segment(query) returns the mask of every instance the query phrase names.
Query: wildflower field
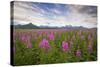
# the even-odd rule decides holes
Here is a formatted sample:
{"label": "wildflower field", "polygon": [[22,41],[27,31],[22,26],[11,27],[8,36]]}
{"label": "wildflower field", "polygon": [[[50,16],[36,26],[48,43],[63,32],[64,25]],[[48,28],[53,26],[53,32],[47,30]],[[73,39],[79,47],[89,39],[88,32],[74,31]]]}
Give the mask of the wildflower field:
{"label": "wildflower field", "polygon": [[74,30],[58,29],[15,29],[13,35],[13,50],[14,58],[13,56],[14,61],[14,65],[30,65],[45,64],[62,63],[75,62],[92,61],[96,61],[97,59],[97,30],[95,29],[90,29]]}

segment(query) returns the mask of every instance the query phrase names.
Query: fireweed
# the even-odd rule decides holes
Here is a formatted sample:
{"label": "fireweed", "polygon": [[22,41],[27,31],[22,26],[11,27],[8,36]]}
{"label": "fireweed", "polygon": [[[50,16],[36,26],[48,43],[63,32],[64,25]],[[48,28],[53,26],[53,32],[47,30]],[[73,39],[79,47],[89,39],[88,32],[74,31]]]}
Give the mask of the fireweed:
{"label": "fireweed", "polygon": [[54,40],[54,34],[52,33],[50,33],[49,38],[49,40]]}
{"label": "fireweed", "polygon": [[31,40],[31,37],[27,35],[25,35],[21,37],[21,40],[26,44],[27,48],[32,48],[32,44],[30,40]]}
{"label": "fireweed", "polygon": [[78,49],[77,49],[75,54],[76,54],[77,57],[81,57],[81,51]]}
{"label": "fireweed", "polygon": [[88,52],[91,53],[92,53],[93,49],[93,47],[91,41],[89,41],[89,44],[87,48],[88,48]]}
{"label": "fireweed", "polygon": [[[79,30],[75,31],[72,30],[71,31],[63,30],[62,28],[61,30],[57,29],[55,30],[53,29],[52,31],[51,29],[48,30],[48,29],[46,30],[46,29],[44,29],[42,30],[40,29],[40,30],[37,30],[37,29],[34,30],[34,29],[31,30],[30,31],[32,31],[32,32],[28,33],[29,32],[29,30],[22,30],[22,31],[19,31],[19,30],[18,31],[16,30],[15,40],[17,41],[14,44],[15,46],[13,50],[15,53],[16,56],[15,55],[14,62],[18,63],[18,64],[23,64],[23,62],[20,63],[19,61],[21,60],[21,61],[24,61],[24,62],[29,63],[29,64],[33,62],[33,59],[34,59],[34,64],[40,63],[39,64],[42,64],[42,63],[51,63],[54,62],[55,64],[57,62],[83,61],[84,60],[84,61],[86,60],[87,61],[87,60],[96,60],[97,59],[97,55],[96,55],[96,46],[97,46],[97,41],[96,41],[96,37],[97,35],[96,35],[96,32],[93,30],[93,32],[91,30],[83,30],[81,31],[82,33],[79,32]],[[24,58],[21,58],[19,56],[22,56],[23,51],[19,51],[17,52],[17,49],[23,49],[25,51]],[[29,49],[23,49],[23,47],[25,48],[28,47]],[[31,51],[29,53],[27,53],[28,51],[27,50]],[[20,45],[25,45],[21,47]],[[27,60],[27,62],[26,61],[24,61],[24,59]],[[91,34],[95,32],[95,34]],[[17,45],[19,44],[19,46],[16,46]],[[32,46],[32,43],[34,46]],[[16,48],[16,51],[15,51],[15,48]],[[79,33],[77,34],[78,31]],[[53,38],[52,36],[54,36]],[[19,44],[20,42],[21,44]],[[32,49],[30,49],[32,47]],[[18,59],[19,61],[17,61]],[[50,38],[49,38],[50,35]],[[39,36],[41,36],[39,37]],[[55,39],[53,40],[53,39]],[[91,53],[91,52],[93,52]],[[40,54],[38,55],[38,54]],[[19,59],[21,59],[19,60]],[[56,31],[56,32],[55,31]],[[55,33],[54,32],[55,32]],[[50,40],[51,39],[51,40]],[[34,40],[34,41],[33,41]],[[78,45],[77,44],[78,44]],[[88,53],[88,54],[87,54]],[[17,60],[16,60],[17,59]]]}
{"label": "fireweed", "polygon": [[65,52],[69,50],[69,46],[68,42],[63,41],[62,44],[62,50]]}
{"label": "fireweed", "polygon": [[42,48],[45,52],[49,50],[50,50],[50,46],[48,40],[44,39],[40,42],[39,47]]}

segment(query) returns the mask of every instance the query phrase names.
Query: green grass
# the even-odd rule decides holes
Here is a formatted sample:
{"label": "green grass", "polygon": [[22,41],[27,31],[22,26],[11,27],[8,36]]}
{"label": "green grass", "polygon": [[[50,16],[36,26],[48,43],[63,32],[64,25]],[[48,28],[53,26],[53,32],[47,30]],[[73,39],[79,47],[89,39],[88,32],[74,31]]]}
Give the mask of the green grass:
{"label": "green grass", "polygon": [[[55,40],[53,41],[49,41],[51,48],[48,52],[46,52],[43,50],[39,48],[39,44],[40,42],[43,38],[47,38],[47,39],[49,38],[45,35],[40,36],[32,37],[31,41],[32,45],[32,48],[27,48],[25,43],[19,39],[19,36],[16,36],[16,41],[14,45],[15,45],[14,60],[14,65],[30,65],[45,64],[60,63],[75,62],[91,61],[96,61],[97,59],[97,37],[96,33],[97,35],[96,31],[91,32],[90,30],[90,32],[82,31],[82,34],[80,34],[84,36],[84,39],[81,39],[81,36],[77,35],[77,32],[79,32],[79,30],[74,30],[72,31],[67,31],[63,32],[60,34],[59,35],[57,31],[55,34]],[[65,40],[69,42],[71,41],[74,43],[72,44],[71,45],[70,50],[66,52],[63,52],[61,46],[62,45],[62,41],[64,41]],[[92,53],[89,53],[87,49],[88,41],[89,43],[88,39],[88,35],[91,34],[92,36],[93,49]],[[22,32],[26,33],[30,32],[33,34],[37,34],[35,33],[33,33],[37,30],[35,29],[36,30],[26,30],[20,31],[22,30],[15,30],[17,31],[14,33],[20,32],[18,33]],[[82,54],[81,53],[81,57],[76,57],[75,55],[75,51],[78,49],[80,49]],[[21,34],[17,34],[15,35],[19,35]],[[75,36],[75,38],[72,37]],[[30,31],[34,31],[32,32]],[[35,39],[36,38],[38,39]]]}

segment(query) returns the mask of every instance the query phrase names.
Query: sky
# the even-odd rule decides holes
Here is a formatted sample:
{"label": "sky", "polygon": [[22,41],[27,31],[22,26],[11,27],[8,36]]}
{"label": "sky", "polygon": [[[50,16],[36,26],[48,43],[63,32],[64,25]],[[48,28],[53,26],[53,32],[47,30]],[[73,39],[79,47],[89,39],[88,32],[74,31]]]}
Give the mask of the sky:
{"label": "sky", "polygon": [[77,26],[81,26],[89,28],[92,28],[97,27],[97,6],[82,5],[66,4],[50,3],[45,3],[33,2],[29,2],[15,1],[13,7],[14,5],[13,12],[13,21],[14,25],[21,24],[22,24],[22,25],[31,23],[38,26],[48,26],[52,27],[57,26],[55,27],[60,27],[68,25]]}

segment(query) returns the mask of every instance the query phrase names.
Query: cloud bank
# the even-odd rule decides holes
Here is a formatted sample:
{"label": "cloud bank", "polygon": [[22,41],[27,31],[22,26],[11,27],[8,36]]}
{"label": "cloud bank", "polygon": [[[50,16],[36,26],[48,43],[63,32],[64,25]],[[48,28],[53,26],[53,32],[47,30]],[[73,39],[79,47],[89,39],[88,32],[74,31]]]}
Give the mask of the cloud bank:
{"label": "cloud bank", "polygon": [[80,5],[63,4],[45,3],[39,3],[29,2],[25,2],[15,1],[13,6],[14,6],[13,10],[14,10],[13,18],[14,18],[13,20],[15,25],[18,24],[25,24],[32,23],[38,26],[55,26],[60,27],[68,25],[77,26],[81,26],[89,28],[97,27],[97,8],[96,6]]}

